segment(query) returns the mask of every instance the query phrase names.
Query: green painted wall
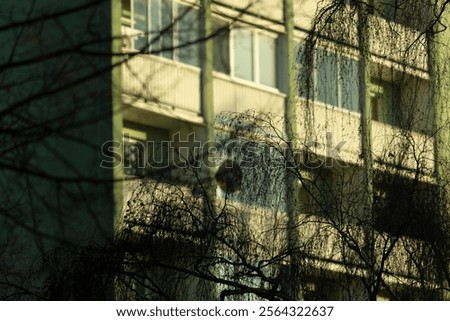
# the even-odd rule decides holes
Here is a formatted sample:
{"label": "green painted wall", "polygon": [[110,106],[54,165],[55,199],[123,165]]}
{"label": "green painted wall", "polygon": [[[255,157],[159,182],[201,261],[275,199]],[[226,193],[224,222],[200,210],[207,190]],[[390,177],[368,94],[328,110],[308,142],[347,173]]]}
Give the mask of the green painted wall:
{"label": "green painted wall", "polygon": [[[120,17],[120,6],[105,0],[47,1],[17,1],[9,0],[0,2],[0,122],[2,139],[0,169],[1,206],[0,223],[0,263],[0,278],[10,277],[10,284],[24,285],[31,292],[10,298],[100,299],[111,296],[103,290],[86,290],[104,279],[95,259],[102,251],[95,252],[114,238],[114,213],[120,204],[120,189],[114,189],[114,172],[99,166],[102,159],[101,147],[104,142],[116,138],[121,129],[120,94],[111,84],[120,82],[120,70],[111,66],[118,61],[110,55],[113,45],[116,50],[119,44],[111,41],[113,30],[117,35],[119,29],[111,27],[113,16]],[[5,287],[0,296],[17,292],[15,287]],[[79,288],[78,292],[71,292],[71,286]]]}

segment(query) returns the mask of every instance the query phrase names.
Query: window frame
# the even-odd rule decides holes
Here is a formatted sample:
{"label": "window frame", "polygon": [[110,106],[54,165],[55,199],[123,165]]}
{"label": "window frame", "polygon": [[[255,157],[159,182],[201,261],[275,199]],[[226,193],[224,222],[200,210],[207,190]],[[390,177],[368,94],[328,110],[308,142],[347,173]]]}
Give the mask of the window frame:
{"label": "window frame", "polygon": [[[172,0],[172,22],[174,31],[172,37],[173,49],[173,60],[190,66],[199,67],[201,63],[201,58],[200,47],[201,43],[196,41],[199,41],[201,37],[200,31],[200,26],[198,23],[196,30],[198,39],[192,44],[180,48],[180,35],[179,31],[180,25],[183,19],[189,17],[190,14],[194,13],[197,17],[197,21],[200,21],[200,12],[199,8],[194,5]],[[197,51],[196,64],[192,64],[184,61],[180,58],[180,50],[188,49]],[[179,12],[181,6],[188,8],[190,8],[185,11]]]}
{"label": "window frame", "polygon": [[[278,89],[278,63],[277,58],[278,34],[272,31],[256,29],[256,28],[242,24],[233,28],[229,28],[226,32],[228,44],[228,66],[224,66],[221,71],[214,67],[214,71],[223,75],[229,75],[233,80],[276,90]],[[171,2],[171,18],[173,26],[172,29],[171,40],[173,49],[169,50],[170,55],[165,54],[165,50],[160,51],[163,36],[157,36],[161,39],[155,40],[152,36],[152,17],[151,6],[152,0],[145,0],[147,11],[147,32],[146,37],[148,46],[142,51],[144,53],[184,64],[196,68],[200,68],[201,58],[201,51],[197,49],[198,55],[196,64],[189,63],[180,58],[179,38],[179,6],[188,7],[200,14],[198,6],[175,0],[167,0]],[[252,49],[251,53],[252,61],[252,72],[251,79],[247,79],[236,75],[235,61],[235,42],[234,35],[237,29],[247,30],[251,33],[252,39]],[[273,50],[271,57],[269,59],[273,60],[270,81],[263,80],[260,66],[261,54],[260,42],[263,37],[270,39]],[[131,42],[131,50],[137,52],[141,50],[136,49],[135,41],[142,32],[135,28],[135,0],[130,0],[130,17],[121,17],[124,23],[129,20],[130,27],[133,31],[134,36]],[[219,16],[213,15],[213,19],[229,25],[228,21]],[[157,44],[158,52],[151,52],[153,44]],[[197,32],[200,38],[200,26],[198,26]],[[159,27],[161,27],[162,22],[158,21]],[[160,4],[165,0],[158,0]],[[192,44],[199,46],[201,44]]]}
{"label": "window frame", "polygon": [[[276,57],[277,51],[277,44],[278,34],[274,32],[265,31],[241,25],[230,29],[229,34],[229,53],[230,71],[230,75],[232,79],[240,82],[251,83],[251,84],[261,86],[266,88],[277,89],[278,83],[277,61]],[[235,36],[236,30],[240,29],[247,30],[251,33],[252,37],[252,78],[251,80],[237,76],[236,74],[235,57]],[[273,58],[274,60],[274,81],[273,85],[268,85],[261,82],[260,57],[260,50],[259,41],[261,35],[268,36],[273,40],[274,46]]]}
{"label": "window frame", "polygon": [[[136,52],[140,52],[164,59],[179,63],[196,68],[199,68],[201,60],[199,49],[195,50],[198,54],[195,64],[188,63],[185,59],[180,59],[180,54],[178,28],[180,27],[179,10],[180,6],[189,7],[190,11],[186,13],[187,16],[192,9],[196,14],[200,14],[199,8],[197,6],[180,1],[174,0],[156,0],[159,1],[158,28],[162,29],[161,11],[165,7],[161,4],[165,1],[170,2],[170,10],[171,30],[166,39],[170,39],[171,47],[166,50],[161,50],[161,48],[165,48],[165,37],[161,34],[156,38],[152,36],[152,30],[154,29],[152,25],[152,0],[144,0],[146,4],[146,11],[147,17],[145,34],[142,37],[142,30],[136,29],[135,26],[135,0],[130,0],[130,16],[126,17],[122,16],[122,24],[131,28],[133,36],[131,42],[131,51]],[[147,39],[147,45],[143,50],[137,49],[135,43],[137,38],[144,37]],[[196,30],[197,34],[200,39],[200,24]],[[156,52],[152,52],[152,47],[156,45],[157,49]],[[194,46],[199,46],[198,42],[191,45]],[[186,15],[182,14],[183,18]]]}
{"label": "window frame", "polygon": [[[152,169],[169,168],[171,159],[170,155],[171,141],[171,131],[168,129],[127,121],[126,122],[123,127],[122,140],[123,145],[122,149],[123,165],[122,164],[123,170],[125,176],[143,177]],[[143,162],[143,166],[133,167],[134,166],[125,167],[125,149],[127,145],[138,146],[143,148],[138,150],[140,154],[138,162]],[[159,153],[159,155],[155,155],[155,153]]]}
{"label": "window frame", "polygon": [[[231,32],[230,23],[231,22],[216,14],[212,14],[212,29],[214,36],[212,39],[213,45],[213,71],[221,74],[222,75],[231,75],[231,39]],[[222,49],[224,45],[220,42],[224,39],[226,40],[226,49],[225,53],[227,56],[226,66],[224,66],[223,62],[224,61],[220,62],[221,68],[216,68],[217,61],[216,58],[216,53],[217,49]],[[219,34],[215,34],[221,29],[225,30]],[[225,71],[222,70],[225,69]]]}
{"label": "window frame", "polygon": [[435,237],[439,237],[440,230],[438,208],[436,207],[438,194],[438,186],[430,182],[416,182],[412,179],[404,176],[396,175],[390,176],[381,176],[374,180],[374,211],[375,217],[374,228],[381,232],[397,236],[404,236],[426,241],[433,241]]}
{"label": "window frame", "polygon": [[[123,141],[122,157],[123,155],[123,172],[125,176],[130,176],[141,177],[145,175],[147,168],[148,156],[148,152],[146,144],[143,140],[130,135],[130,133],[124,133],[122,143]],[[133,166],[134,164],[130,161],[128,167],[126,163],[127,155],[126,150],[129,148],[137,148],[139,153],[137,162],[138,166],[137,167]],[[141,146],[142,148],[137,147]],[[142,164],[139,163],[142,162]]]}
{"label": "window frame", "polygon": [[[344,107],[343,91],[345,78],[343,74],[342,66],[344,59],[353,63],[358,64],[359,60],[357,56],[350,53],[343,53],[336,50],[336,48],[328,48],[321,46],[314,47],[312,58],[312,70],[310,82],[310,90],[312,90],[308,96],[310,100],[317,102],[331,108],[336,108],[351,113],[360,114],[359,101],[354,108]],[[337,93],[336,97],[337,105],[331,104],[325,101],[319,100],[319,82],[318,53],[321,51],[328,56],[334,57],[334,61],[336,73],[334,79],[336,83]],[[297,80],[303,79],[307,80],[308,78],[302,75],[302,69],[301,62],[299,62],[305,44],[298,40],[295,47],[297,57]],[[297,87],[297,97],[305,99],[307,97],[306,93],[301,93],[301,88]],[[359,83],[356,83],[357,89],[357,97],[359,94]],[[357,79],[359,78],[357,74]],[[357,73],[358,69],[356,69]]]}
{"label": "window frame", "polygon": [[[376,121],[383,124],[387,124],[396,127],[401,127],[401,114],[396,114],[396,110],[401,110],[400,106],[401,88],[399,85],[394,82],[384,80],[373,77],[371,77],[369,86],[368,90],[371,98],[370,103],[372,117],[371,120]],[[372,102],[374,98],[378,98],[382,98],[377,100],[383,102],[383,106],[376,108],[379,110],[375,113],[374,107]],[[379,88],[383,89],[383,93],[377,92]],[[391,92],[385,93],[385,88],[386,88]],[[375,114],[379,115],[375,118]],[[395,107],[397,104],[397,108]]]}

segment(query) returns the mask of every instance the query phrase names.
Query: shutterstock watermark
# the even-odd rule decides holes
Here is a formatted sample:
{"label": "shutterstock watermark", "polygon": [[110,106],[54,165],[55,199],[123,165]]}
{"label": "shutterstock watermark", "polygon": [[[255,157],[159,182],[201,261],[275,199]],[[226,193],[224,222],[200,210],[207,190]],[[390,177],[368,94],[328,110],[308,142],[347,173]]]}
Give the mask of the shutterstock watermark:
{"label": "shutterstock watermark", "polygon": [[102,159],[100,167],[110,169],[122,166],[125,170],[132,169],[137,171],[147,169],[184,168],[216,168],[226,159],[232,159],[240,164],[240,168],[274,167],[295,168],[301,166],[307,168],[331,167],[335,166],[346,167],[350,166],[341,156],[341,152],[347,141],[333,142],[331,133],[326,133],[325,142],[311,141],[297,143],[298,147],[294,148],[292,142],[282,141],[277,143],[251,140],[243,138],[224,138],[211,141],[200,141],[193,132],[183,139],[180,133],[175,133],[170,140],[142,140],[136,139],[127,134],[123,135],[123,141],[109,140],[101,146]]}

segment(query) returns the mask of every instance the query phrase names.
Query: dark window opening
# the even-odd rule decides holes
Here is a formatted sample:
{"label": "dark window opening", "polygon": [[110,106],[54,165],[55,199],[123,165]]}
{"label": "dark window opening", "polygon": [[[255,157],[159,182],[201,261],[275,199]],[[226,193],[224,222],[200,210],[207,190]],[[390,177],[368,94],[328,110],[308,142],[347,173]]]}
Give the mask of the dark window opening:
{"label": "dark window opening", "polygon": [[431,184],[419,182],[395,175],[384,175],[375,183],[374,208],[376,216],[375,226],[378,230],[395,235],[399,235],[408,236],[424,240],[433,240],[439,237],[438,193],[437,187]]}
{"label": "dark window opening", "polygon": [[170,154],[170,141],[169,132],[163,129],[126,122],[123,137],[123,166],[125,175],[136,176],[144,176],[148,174],[153,170],[160,171],[169,167]]}
{"label": "dark window opening", "polygon": [[369,87],[371,100],[370,101],[372,112],[372,119],[380,122],[394,126],[400,126],[401,122],[400,93],[400,89],[398,85],[385,81],[374,79],[372,79]]}

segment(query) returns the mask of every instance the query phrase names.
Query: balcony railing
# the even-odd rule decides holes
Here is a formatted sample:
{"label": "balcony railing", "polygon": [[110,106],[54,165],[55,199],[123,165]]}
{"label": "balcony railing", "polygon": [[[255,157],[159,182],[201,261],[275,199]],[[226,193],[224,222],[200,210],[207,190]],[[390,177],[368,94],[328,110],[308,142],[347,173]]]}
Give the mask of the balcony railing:
{"label": "balcony railing", "polygon": [[[314,114],[310,124],[303,124],[299,129],[301,139],[309,141],[308,145],[312,147],[311,140],[315,142],[315,148],[314,152],[325,157],[333,157],[330,153],[338,152],[339,156],[343,160],[352,164],[356,164],[360,161],[362,132],[361,131],[361,115],[355,112],[351,112],[338,108],[331,108],[315,102],[314,109]],[[420,171],[428,175],[433,175],[435,168],[435,156],[434,151],[435,137],[414,131],[407,131],[400,128],[372,120],[371,124],[372,136],[372,154],[375,161],[412,170],[420,169]],[[304,100],[299,100],[298,105],[299,110],[303,110]]]}
{"label": "balcony railing", "polygon": [[370,16],[369,21],[369,25],[370,51],[379,57],[385,58],[420,70],[428,70],[428,63],[427,65],[428,56],[427,43],[425,34],[391,21],[388,21],[381,17],[377,16]]}
{"label": "balcony railing", "polygon": [[132,50],[133,30],[123,25],[122,30],[124,37],[125,50],[130,51],[130,57],[122,66],[122,91],[123,93],[145,101],[151,103],[167,106],[173,109],[179,109],[197,114],[201,114],[200,107],[200,69],[191,66],[150,54],[137,54]]}
{"label": "balcony railing", "polygon": [[279,114],[283,114],[284,110],[284,103],[285,95],[272,88],[268,88],[245,81],[237,80],[227,76],[217,75],[214,78],[214,104],[216,114],[225,111],[230,112],[242,112],[246,110],[256,110],[262,112],[271,112]]}

